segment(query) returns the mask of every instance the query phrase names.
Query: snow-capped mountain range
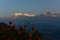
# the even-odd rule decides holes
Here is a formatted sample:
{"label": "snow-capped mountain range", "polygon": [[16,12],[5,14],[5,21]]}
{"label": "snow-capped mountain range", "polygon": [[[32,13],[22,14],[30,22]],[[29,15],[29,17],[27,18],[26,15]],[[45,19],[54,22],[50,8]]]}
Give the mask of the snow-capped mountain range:
{"label": "snow-capped mountain range", "polygon": [[22,19],[20,20],[27,18],[28,17],[32,17],[36,15],[34,14],[24,14],[20,13],[16,13],[10,16],[4,17],[5,18],[0,17],[0,21],[9,20]]}
{"label": "snow-capped mountain range", "polygon": [[[32,26],[32,25],[36,26],[40,29],[60,29],[60,17],[51,16],[51,14],[48,14],[48,16],[44,14],[37,15],[33,14],[26,14],[16,13],[13,15],[8,17],[0,18],[0,22],[4,22],[8,24],[9,21],[13,21],[14,24],[17,24],[17,26],[26,24],[29,22],[29,25]],[[18,28],[19,27],[17,27],[17,28]]]}

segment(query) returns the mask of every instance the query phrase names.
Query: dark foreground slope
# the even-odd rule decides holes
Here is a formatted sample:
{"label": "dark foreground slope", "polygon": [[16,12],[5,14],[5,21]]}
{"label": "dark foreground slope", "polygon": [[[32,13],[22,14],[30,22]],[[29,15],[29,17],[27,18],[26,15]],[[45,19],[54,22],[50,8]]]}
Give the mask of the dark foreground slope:
{"label": "dark foreground slope", "polygon": [[[17,30],[15,29],[16,27],[16,25],[11,25],[11,22],[10,25],[4,24],[6,23],[1,22],[0,25],[0,40],[43,40],[44,38],[42,33],[36,30],[35,29],[34,25],[31,30],[33,31],[29,31],[27,32],[25,28],[27,26],[19,26],[21,27]],[[35,31],[34,32],[34,30],[35,30]]]}

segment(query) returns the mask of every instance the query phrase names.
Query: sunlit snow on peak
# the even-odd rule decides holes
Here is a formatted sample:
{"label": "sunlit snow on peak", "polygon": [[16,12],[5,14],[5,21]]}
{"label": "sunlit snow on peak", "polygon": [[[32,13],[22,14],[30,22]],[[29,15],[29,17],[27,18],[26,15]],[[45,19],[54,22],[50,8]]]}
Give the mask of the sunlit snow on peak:
{"label": "sunlit snow on peak", "polygon": [[17,16],[15,17],[22,15],[22,13],[15,13],[14,16]]}

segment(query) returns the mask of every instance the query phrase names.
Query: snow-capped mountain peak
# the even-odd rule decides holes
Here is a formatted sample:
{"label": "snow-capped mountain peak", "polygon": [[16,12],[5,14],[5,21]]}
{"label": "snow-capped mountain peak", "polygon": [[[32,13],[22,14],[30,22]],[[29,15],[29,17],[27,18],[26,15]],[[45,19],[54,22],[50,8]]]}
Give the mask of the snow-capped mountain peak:
{"label": "snow-capped mountain peak", "polygon": [[28,13],[24,14],[20,13],[15,13],[14,15],[15,17],[20,16],[35,16],[35,14],[26,14]]}
{"label": "snow-capped mountain peak", "polygon": [[18,16],[22,16],[24,14],[20,13],[16,13],[12,15],[16,17]]}

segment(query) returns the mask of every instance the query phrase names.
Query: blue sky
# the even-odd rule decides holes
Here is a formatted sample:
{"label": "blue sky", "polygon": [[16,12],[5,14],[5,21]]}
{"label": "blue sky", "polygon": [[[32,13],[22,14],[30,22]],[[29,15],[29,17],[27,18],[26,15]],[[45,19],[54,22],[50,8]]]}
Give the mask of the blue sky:
{"label": "blue sky", "polygon": [[8,16],[14,14],[15,12],[24,13],[34,13],[39,14],[45,12],[47,10],[53,12],[60,12],[60,0],[0,0],[0,16],[5,17],[3,16]]}

